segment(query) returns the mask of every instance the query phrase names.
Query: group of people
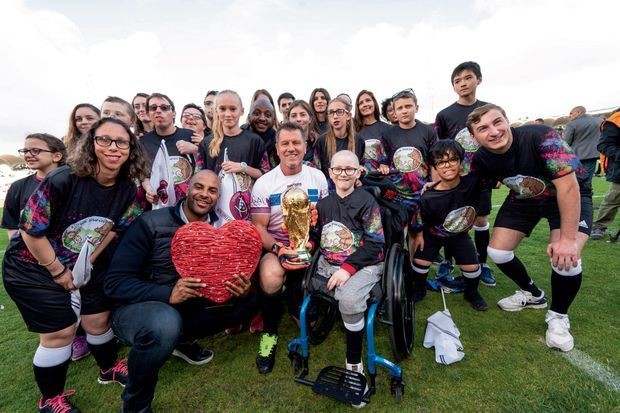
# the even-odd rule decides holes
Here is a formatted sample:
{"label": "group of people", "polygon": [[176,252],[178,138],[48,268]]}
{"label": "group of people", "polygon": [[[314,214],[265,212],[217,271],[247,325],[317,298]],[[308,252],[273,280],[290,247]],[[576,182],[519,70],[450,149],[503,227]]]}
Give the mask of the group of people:
{"label": "group of people", "polygon": [[[283,194],[291,188],[303,189],[312,204],[312,226],[306,248],[320,255],[312,285],[337,300],[346,333],[346,369],[362,372],[363,315],[371,288],[381,279],[386,242],[379,204],[387,201],[400,212],[399,229],[408,239],[416,303],[425,297],[428,270],[443,249],[446,286],[462,286],[465,298],[476,311],[489,308],[478,289],[479,281],[491,287],[496,283],[486,257],[519,286],[516,293],[497,302],[506,311],[547,307],[547,295],[538,288],[514,250],[543,217],[551,226],[547,253],[551,262],[551,306],[546,315],[548,347],[570,352],[574,345],[567,312],[582,282],[581,253],[592,226],[591,190],[584,167],[564,140],[552,128],[536,125],[511,128],[503,108],[477,100],[475,92],[483,77],[476,62],[464,62],[455,68],[450,79],[459,99],[438,114],[435,128],[415,119],[419,104],[413,89],[402,90],[379,105],[373,93],[363,89],[354,100],[344,93],[332,98],[325,88],[314,89],[307,103],[284,92],[275,102],[267,90],[258,90],[253,96],[246,124],[240,124],[244,111],[240,96],[232,90],[208,91],[202,107],[191,103],[182,107],[180,128],[175,125],[176,110],[173,100],[161,93],[137,94],[131,104],[117,97],[107,98],[100,109],[90,104],[78,104],[71,114],[69,130],[63,141],[46,134],[27,135],[21,154],[35,174],[13,184],[7,196],[2,224],[12,234],[3,262],[4,286],[20,311],[28,329],[39,334],[40,342],[33,359],[34,376],[41,393],[38,406],[41,412],[76,412],[64,387],[78,322],[99,368],[98,382],[123,385],[121,412],[150,412],[161,365],[173,354],[196,366],[211,361],[213,352],[199,345],[198,338],[247,325],[259,313],[263,322],[256,367],[262,375],[273,370],[284,300],[293,319],[299,316],[300,282],[306,267],[290,244],[282,207]],[[251,221],[261,235],[263,250],[254,278],[238,274],[224,286],[233,298],[223,306],[210,301],[198,291],[207,285],[198,277],[181,278],[173,265],[170,248],[174,233],[186,223],[201,221],[217,227],[237,218]],[[491,236],[489,229],[490,193],[500,182],[511,189],[498,213]],[[162,152],[174,181],[163,185],[148,178]],[[385,199],[377,200],[363,188],[364,174],[386,181]],[[127,360],[117,360],[118,342],[130,348]],[[460,267],[463,277],[451,276],[453,262]],[[203,265],[219,265],[205,257]],[[474,228],[474,241],[467,233]]]}

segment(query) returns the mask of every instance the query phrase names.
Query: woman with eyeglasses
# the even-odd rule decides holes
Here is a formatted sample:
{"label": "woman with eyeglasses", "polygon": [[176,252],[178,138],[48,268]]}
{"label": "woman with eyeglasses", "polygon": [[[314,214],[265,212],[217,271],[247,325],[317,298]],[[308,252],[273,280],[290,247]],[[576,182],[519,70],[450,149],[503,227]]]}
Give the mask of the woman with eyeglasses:
{"label": "woman with eyeglasses", "polygon": [[317,123],[319,134],[323,134],[327,132],[329,126],[327,116],[327,106],[331,99],[330,95],[325,88],[315,88],[312,92],[309,99],[309,104],[311,105],[314,117]]}
{"label": "woman with eyeglasses", "polygon": [[135,133],[138,138],[147,133],[153,130],[153,127],[150,119],[147,113],[146,106],[146,102],[149,95],[145,93],[137,93],[132,101],[132,105],[137,118],[135,125]]}
{"label": "woman with eyeglasses", "polygon": [[[126,383],[127,368],[123,361],[117,361],[117,344],[110,326],[110,307],[103,292],[103,276],[117,238],[135,218],[139,210],[134,203],[137,189],[134,180],[143,180],[148,173],[139,141],[125,123],[112,117],[97,122],[78,144],[68,159],[68,166],[59,167],[47,175],[29,199],[22,212],[19,227],[19,235],[11,239],[3,260],[3,278],[6,291],[15,302],[29,330],[39,335],[39,344],[33,359],[35,380],[41,392],[38,407],[40,411],[75,411],[67,399],[74,391],[64,391],[65,381],[71,354],[71,343],[75,334],[78,318],[86,331],[88,344],[99,367],[98,383]],[[77,290],[73,273],[78,256],[87,241],[95,247],[89,261],[93,266],[90,281]]]}
{"label": "woman with eyeglasses", "polygon": [[197,147],[207,134],[207,122],[205,114],[202,108],[192,102],[183,107],[181,114],[181,126],[186,129],[190,129],[194,131],[192,138],[192,142],[196,145],[196,153],[198,152]]}
{"label": "woman with eyeglasses", "polygon": [[89,103],[80,103],[74,107],[70,114],[68,130],[63,140],[69,154],[71,153],[73,147],[82,135],[88,132],[91,126],[101,118],[101,112],[97,107]]}
{"label": "woman with eyeglasses", "polygon": [[330,160],[335,153],[342,150],[348,150],[356,154],[359,159],[363,159],[365,148],[365,143],[361,136],[356,135],[351,113],[352,106],[342,97],[337,97],[329,102],[326,112],[329,124],[329,128],[326,134],[320,136],[317,140],[315,147],[315,161],[317,166],[326,176],[330,190],[333,189],[333,183],[329,177]]}
{"label": "woman with eyeglasses", "polygon": [[215,209],[220,219],[218,225],[237,219],[249,220],[249,211],[251,191],[254,181],[269,169],[265,147],[262,139],[251,131],[242,129],[239,125],[239,121],[244,112],[241,100],[238,94],[231,90],[223,90],[216,96],[213,129],[212,134],[205,138],[200,145],[200,159],[204,162],[203,169],[210,169],[220,176],[222,182],[218,204]]}
{"label": "woman with eyeglasses", "polygon": [[356,108],[354,122],[356,133],[362,136],[365,142],[364,165],[365,170],[374,172],[378,171],[381,163],[386,163],[386,157],[385,150],[382,143],[383,137],[391,127],[380,120],[379,106],[373,93],[367,90],[361,90],[356,98]]}
{"label": "woman with eyeglasses", "polygon": [[288,120],[297,124],[301,127],[306,141],[306,153],[304,156],[304,163],[314,166],[314,153],[315,143],[318,137],[318,126],[312,110],[309,104],[302,100],[296,100],[290,105],[288,115]]}

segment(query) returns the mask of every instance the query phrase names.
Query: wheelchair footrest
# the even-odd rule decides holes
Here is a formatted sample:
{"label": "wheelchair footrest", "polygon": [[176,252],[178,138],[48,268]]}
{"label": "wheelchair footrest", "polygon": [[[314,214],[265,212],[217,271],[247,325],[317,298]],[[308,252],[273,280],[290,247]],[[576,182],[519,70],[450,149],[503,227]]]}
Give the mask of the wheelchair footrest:
{"label": "wheelchair footrest", "polygon": [[357,405],[363,401],[368,402],[365,398],[365,393],[367,382],[365,377],[362,373],[350,371],[340,367],[334,366],[327,366],[320,371],[312,387],[313,391],[318,394],[327,396],[333,398],[342,402]]}

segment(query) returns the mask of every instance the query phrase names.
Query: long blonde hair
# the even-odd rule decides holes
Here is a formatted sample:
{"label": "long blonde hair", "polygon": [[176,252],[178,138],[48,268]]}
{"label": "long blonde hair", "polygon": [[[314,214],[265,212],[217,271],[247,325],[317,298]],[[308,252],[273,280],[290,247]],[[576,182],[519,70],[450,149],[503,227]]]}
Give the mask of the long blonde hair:
{"label": "long blonde hair", "polygon": [[219,156],[221,145],[223,141],[224,137],[224,131],[222,123],[219,118],[217,109],[218,105],[218,101],[220,96],[225,94],[229,94],[233,95],[237,98],[239,105],[240,109],[243,110],[243,107],[241,99],[238,93],[234,91],[230,90],[223,90],[218,93],[215,100],[215,109],[213,113],[212,138],[209,144],[209,156],[215,158]]}
{"label": "long blonde hair", "polygon": [[[333,155],[337,152],[336,147],[336,137],[333,126],[329,122],[329,128],[326,135],[326,139],[327,159],[331,159]],[[352,115],[350,120],[346,123],[347,141],[348,141],[347,148],[351,152],[355,153],[355,129],[353,124],[353,120]],[[329,112],[329,106],[334,102],[338,102],[342,103],[350,116],[351,113],[352,105],[347,102],[346,100],[341,97],[336,97],[329,102],[327,112]]]}

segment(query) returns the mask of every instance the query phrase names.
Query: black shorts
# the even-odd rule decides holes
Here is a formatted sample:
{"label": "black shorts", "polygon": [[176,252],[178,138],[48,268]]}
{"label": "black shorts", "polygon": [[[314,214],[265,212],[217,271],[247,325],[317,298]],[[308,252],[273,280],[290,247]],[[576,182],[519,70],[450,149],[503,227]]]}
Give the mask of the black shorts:
{"label": "black shorts", "polygon": [[[3,278],[6,291],[16,304],[29,331],[37,333],[49,333],[61,330],[77,322],[77,317],[71,306],[71,293],[54,282],[48,272],[39,265],[15,259],[12,255],[6,254],[3,261]],[[81,314],[96,314],[110,309],[102,288],[102,271],[98,276],[94,273],[89,284],[80,290],[81,298]]]}
{"label": "black shorts", "polygon": [[478,209],[477,216],[487,216],[491,213],[492,207],[492,189],[483,189],[480,193]]}
{"label": "black shorts", "polygon": [[478,264],[479,262],[474,244],[468,233],[461,234],[451,237],[439,237],[423,231],[424,247],[423,251],[417,250],[413,257],[432,262],[437,256],[441,248],[445,247],[447,251],[450,251],[457,265],[465,265]]}
{"label": "black shorts", "polygon": [[[542,218],[546,218],[548,222],[550,231],[561,227],[561,219],[557,201],[554,197],[543,204],[522,202],[506,200],[501,207],[495,220],[494,227],[500,227],[512,229],[523,233],[529,236],[535,227]],[[591,231],[593,219],[593,212],[592,197],[591,193],[583,193],[582,191],[580,201],[580,213],[578,231],[589,236]]]}

